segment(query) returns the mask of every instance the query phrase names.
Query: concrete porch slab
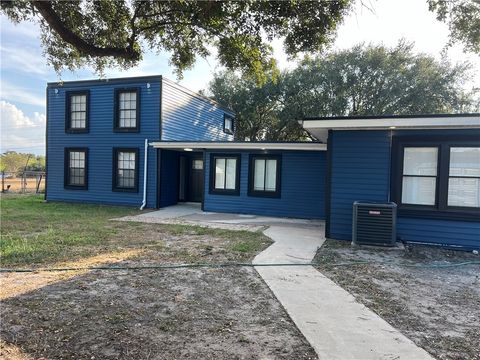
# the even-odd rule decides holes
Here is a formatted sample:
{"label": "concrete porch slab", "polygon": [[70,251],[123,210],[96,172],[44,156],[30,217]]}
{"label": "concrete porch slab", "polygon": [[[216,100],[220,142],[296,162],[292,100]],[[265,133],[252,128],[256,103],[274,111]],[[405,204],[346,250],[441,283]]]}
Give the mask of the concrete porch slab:
{"label": "concrete porch slab", "polygon": [[307,226],[323,226],[323,221],[319,220],[297,219],[290,218],[272,217],[242,214],[207,212],[201,210],[201,205],[197,203],[182,203],[157,210],[146,212],[142,214],[133,216],[127,216],[120,218],[112,219],[118,221],[130,221],[154,223],[179,224],[191,224],[199,226],[213,227],[236,230],[249,230],[253,231],[262,230],[266,227],[276,224],[282,224],[288,226],[296,226],[300,225]]}
{"label": "concrete porch slab", "polygon": [[127,218],[131,218],[142,219],[151,218],[160,220],[165,219],[172,219],[182,217],[199,213],[202,214],[201,205],[197,203],[183,203],[172,206],[167,207],[157,210],[153,211],[149,211],[139,215],[134,216],[130,216]]}

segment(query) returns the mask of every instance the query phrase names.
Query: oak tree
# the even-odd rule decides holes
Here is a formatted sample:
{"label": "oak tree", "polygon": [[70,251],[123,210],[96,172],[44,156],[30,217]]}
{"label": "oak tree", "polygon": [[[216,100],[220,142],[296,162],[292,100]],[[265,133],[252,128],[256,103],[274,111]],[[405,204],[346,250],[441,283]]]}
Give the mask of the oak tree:
{"label": "oak tree", "polygon": [[301,0],[265,1],[250,0],[238,1],[201,1],[187,0],[165,1],[130,0],[88,0],[66,1],[58,0],[48,1],[6,0],[1,2],[1,10],[14,22],[32,20],[40,23],[42,44],[48,61],[58,72],[66,68],[73,70],[89,64],[100,72],[107,66],[117,66],[126,69],[138,64],[146,50],[171,52],[170,61],[178,75],[193,65],[197,56],[205,57],[215,52],[220,64],[229,69],[239,70],[261,82],[266,80],[266,74],[276,68],[270,43],[274,37],[284,38],[284,50],[290,57],[301,52],[318,52],[333,39],[336,28],[348,11],[353,0],[319,0],[315,1]]}
{"label": "oak tree", "polygon": [[306,58],[293,70],[281,73],[276,82],[271,79],[261,86],[252,81],[229,72],[216,74],[209,88],[209,92],[215,99],[236,111],[237,117],[237,139],[264,140],[303,140],[307,135],[296,121],[311,116],[394,115],[401,115],[447,113],[479,111],[479,102],[474,90],[469,91],[464,88],[470,73],[470,67],[467,63],[451,64],[445,61],[439,61],[429,55],[414,53],[412,44],[401,42],[395,47],[391,48],[380,45],[367,45],[361,44],[347,50],[337,51],[313,58]]}

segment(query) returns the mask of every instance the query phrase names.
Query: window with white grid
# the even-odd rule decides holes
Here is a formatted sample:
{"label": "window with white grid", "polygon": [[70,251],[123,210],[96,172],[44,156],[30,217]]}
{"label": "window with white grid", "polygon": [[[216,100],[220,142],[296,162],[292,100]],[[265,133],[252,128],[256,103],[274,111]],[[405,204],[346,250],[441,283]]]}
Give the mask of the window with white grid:
{"label": "window with white grid", "polygon": [[67,167],[66,185],[73,187],[86,187],[86,165],[87,159],[86,150],[79,150],[67,149],[66,153],[67,159],[66,163]]}
{"label": "window with white grid", "polygon": [[136,173],[137,151],[128,151],[118,150],[116,156],[116,180],[115,187],[119,189],[136,189]]}
{"label": "window with white grid", "polygon": [[118,114],[117,127],[121,129],[132,129],[137,128],[137,93],[136,89],[131,91],[120,91],[118,94]]}
{"label": "window with white grid", "polygon": [[67,93],[67,102],[68,111],[67,126],[67,130],[73,131],[79,131],[86,130],[88,125],[88,92],[76,92],[74,93]]}

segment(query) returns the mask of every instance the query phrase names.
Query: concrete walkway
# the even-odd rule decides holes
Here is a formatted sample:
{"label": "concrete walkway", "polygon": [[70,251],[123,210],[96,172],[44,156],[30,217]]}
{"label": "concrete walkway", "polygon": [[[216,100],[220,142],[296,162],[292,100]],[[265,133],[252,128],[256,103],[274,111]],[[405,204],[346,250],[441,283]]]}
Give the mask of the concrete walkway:
{"label": "concrete walkway", "polygon": [[[432,358],[427,352],[420,348],[368,308],[356,301],[353,296],[311,266],[289,266],[267,267],[255,266],[257,271],[284,307],[297,326],[316,351],[320,359],[335,360],[394,359],[419,360]],[[275,242],[253,260],[253,264],[270,263],[306,263],[312,260],[317,250],[324,242],[324,230],[322,221],[276,218],[248,215],[214,213],[202,212],[197,204],[182,204],[136,216],[122,218],[116,220],[167,223],[183,223],[222,228],[258,230],[270,226],[263,232]]]}
{"label": "concrete walkway", "polygon": [[[410,360],[433,359],[428,353],[420,348],[381,318],[366,307],[355,300],[353,296],[311,266],[300,267],[282,266],[278,267],[256,267],[256,269],[284,307],[299,329],[314,348],[320,359],[353,359],[357,360],[368,359],[406,359]],[[279,262],[280,263],[294,263],[312,261],[318,247],[324,242],[323,233],[317,227],[287,226],[273,225],[264,232],[276,242],[257,256],[254,260],[254,264]]]}

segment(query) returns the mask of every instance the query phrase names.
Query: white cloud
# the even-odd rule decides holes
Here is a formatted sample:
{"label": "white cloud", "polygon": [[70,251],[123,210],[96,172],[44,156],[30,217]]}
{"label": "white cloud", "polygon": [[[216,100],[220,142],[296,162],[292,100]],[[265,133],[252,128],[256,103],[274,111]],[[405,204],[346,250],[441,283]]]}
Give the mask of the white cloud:
{"label": "white cloud", "polygon": [[44,109],[46,104],[45,95],[38,95],[31,92],[32,88],[25,88],[14,85],[2,80],[0,88],[0,95],[2,100],[13,102],[17,102],[41,107]]}
{"label": "white cloud", "polygon": [[0,21],[2,30],[2,37],[13,36],[17,37],[19,36],[34,39],[40,39],[40,29],[39,25],[35,22],[29,21],[25,21],[18,24],[11,22],[8,17],[2,14],[0,17]]}
{"label": "white cloud", "polygon": [[32,56],[32,49],[28,49],[19,47],[12,48],[3,46],[0,46],[0,52],[2,67],[2,69],[10,69],[29,74],[40,75],[44,78],[49,73],[49,68],[47,67],[45,58],[38,54],[38,56]]}
{"label": "white cloud", "polygon": [[35,112],[32,117],[27,116],[19,109],[14,105],[8,102],[2,100],[0,103],[0,110],[1,152],[9,150],[14,150],[23,152],[44,153],[45,143],[45,133],[46,117],[44,113]]}

